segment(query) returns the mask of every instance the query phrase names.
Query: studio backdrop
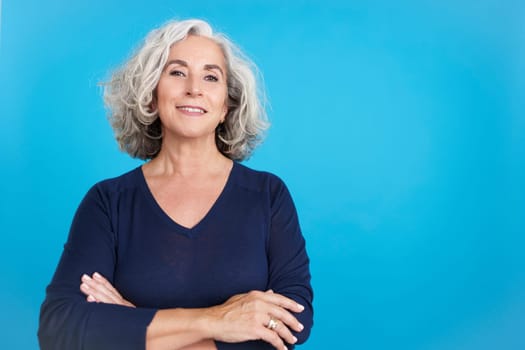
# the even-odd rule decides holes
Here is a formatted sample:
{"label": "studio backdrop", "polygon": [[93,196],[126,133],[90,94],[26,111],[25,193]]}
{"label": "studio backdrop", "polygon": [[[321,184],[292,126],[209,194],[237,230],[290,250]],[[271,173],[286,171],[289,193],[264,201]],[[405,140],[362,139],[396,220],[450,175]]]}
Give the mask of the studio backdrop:
{"label": "studio backdrop", "polygon": [[36,350],[39,307],[62,250],[74,212],[84,194],[95,182],[121,174],[141,164],[118,150],[102,104],[101,87],[111,69],[122,63],[146,32],[172,18],[203,18],[233,39],[256,62],[264,77],[271,126],[265,141],[246,165],[278,174],[288,185],[296,204],[311,261],[315,316],[311,339],[298,349],[415,350],[459,349],[464,350],[525,349],[525,85],[525,2],[516,0],[332,1],[253,1],[101,0],[79,1],[53,0],[4,0],[0,2],[0,117],[2,127],[0,188],[1,348]]}

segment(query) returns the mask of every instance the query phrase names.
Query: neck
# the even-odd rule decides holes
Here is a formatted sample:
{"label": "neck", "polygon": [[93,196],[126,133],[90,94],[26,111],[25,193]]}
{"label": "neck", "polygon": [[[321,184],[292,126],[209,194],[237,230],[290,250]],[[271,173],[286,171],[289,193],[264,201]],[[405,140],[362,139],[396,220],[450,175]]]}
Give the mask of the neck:
{"label": "neck", "polygon": [[231,160],[221,154],[217,148],[214,139],[208,138],[205,140],[176,140],[176,142],[164,139],[159,153],[155,158],[145,165],[150,174],[161,175],[176,175],[186,177],[190,177],[205,174],[211,172],[217,172],[231,166]]}

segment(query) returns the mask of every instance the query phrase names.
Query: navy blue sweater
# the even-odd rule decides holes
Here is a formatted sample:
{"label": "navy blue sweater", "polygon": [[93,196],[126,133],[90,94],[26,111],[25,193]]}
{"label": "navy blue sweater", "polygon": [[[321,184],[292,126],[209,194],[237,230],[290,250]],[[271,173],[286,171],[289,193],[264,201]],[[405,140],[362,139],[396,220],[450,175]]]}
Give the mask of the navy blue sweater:
{"label": "navy blue sweater", "polygon": [[[269,173],[255,171],[235,162],[223,191],[208,213],[197,225],[190,229],[177,224],[161,209],[148,188],[141,166],[119,177],[100,182],[89,190],[76,212],[64,250],[41,307],[40,322],[38,334],[41,349],[68,350],[145,349],[146,329],[158,309],[207,307],[223,303],[233,295],[250,291],[271,289],[295,300],[305,306],[305,310],[296,316],[305,327],[302,332],[294,334],[302,344],[307,338],[313,323],[312,290],[310,283],[309,261],[293,201],[284,183],[277,177]],[[82,274],[91,274],[96,271],[106,277],[125,298],[138,307],[132,308],[117,305],[89,303],[79,289]],[[218,349],[274,349],[262,340],[245,343],[231,344],[216,342]]]}

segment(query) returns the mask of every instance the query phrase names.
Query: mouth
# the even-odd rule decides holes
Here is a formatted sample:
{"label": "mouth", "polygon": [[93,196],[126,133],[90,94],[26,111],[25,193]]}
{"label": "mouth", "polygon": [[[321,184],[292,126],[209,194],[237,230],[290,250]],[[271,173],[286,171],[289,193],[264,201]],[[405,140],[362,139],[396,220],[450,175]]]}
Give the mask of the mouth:
{"label": "mouth", "polygon": [[177,106],[176,108],[181,111],[187,114],[194,115],[201,115],[207,113],[207,111],[203,108],[196,106],[183,105],[181,106]]}

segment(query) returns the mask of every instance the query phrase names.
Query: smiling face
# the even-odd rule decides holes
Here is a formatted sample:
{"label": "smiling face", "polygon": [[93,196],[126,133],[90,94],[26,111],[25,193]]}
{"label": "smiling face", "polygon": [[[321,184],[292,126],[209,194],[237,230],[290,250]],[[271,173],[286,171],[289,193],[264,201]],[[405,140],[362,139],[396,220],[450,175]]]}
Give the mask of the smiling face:
{"label": "smiling face", "polygon": [[203,138],[215,141],[215,130],[218,124],[225,119],[227,111],[227,96],[226,65],[222,50],[215,42],[208,38],[200,36],[191,35],[171,47],[167,63],[162,72],[156,91],[156,99],[154,103],[157,107],[164,134],[163,142],[170,142],[174,140]]}

